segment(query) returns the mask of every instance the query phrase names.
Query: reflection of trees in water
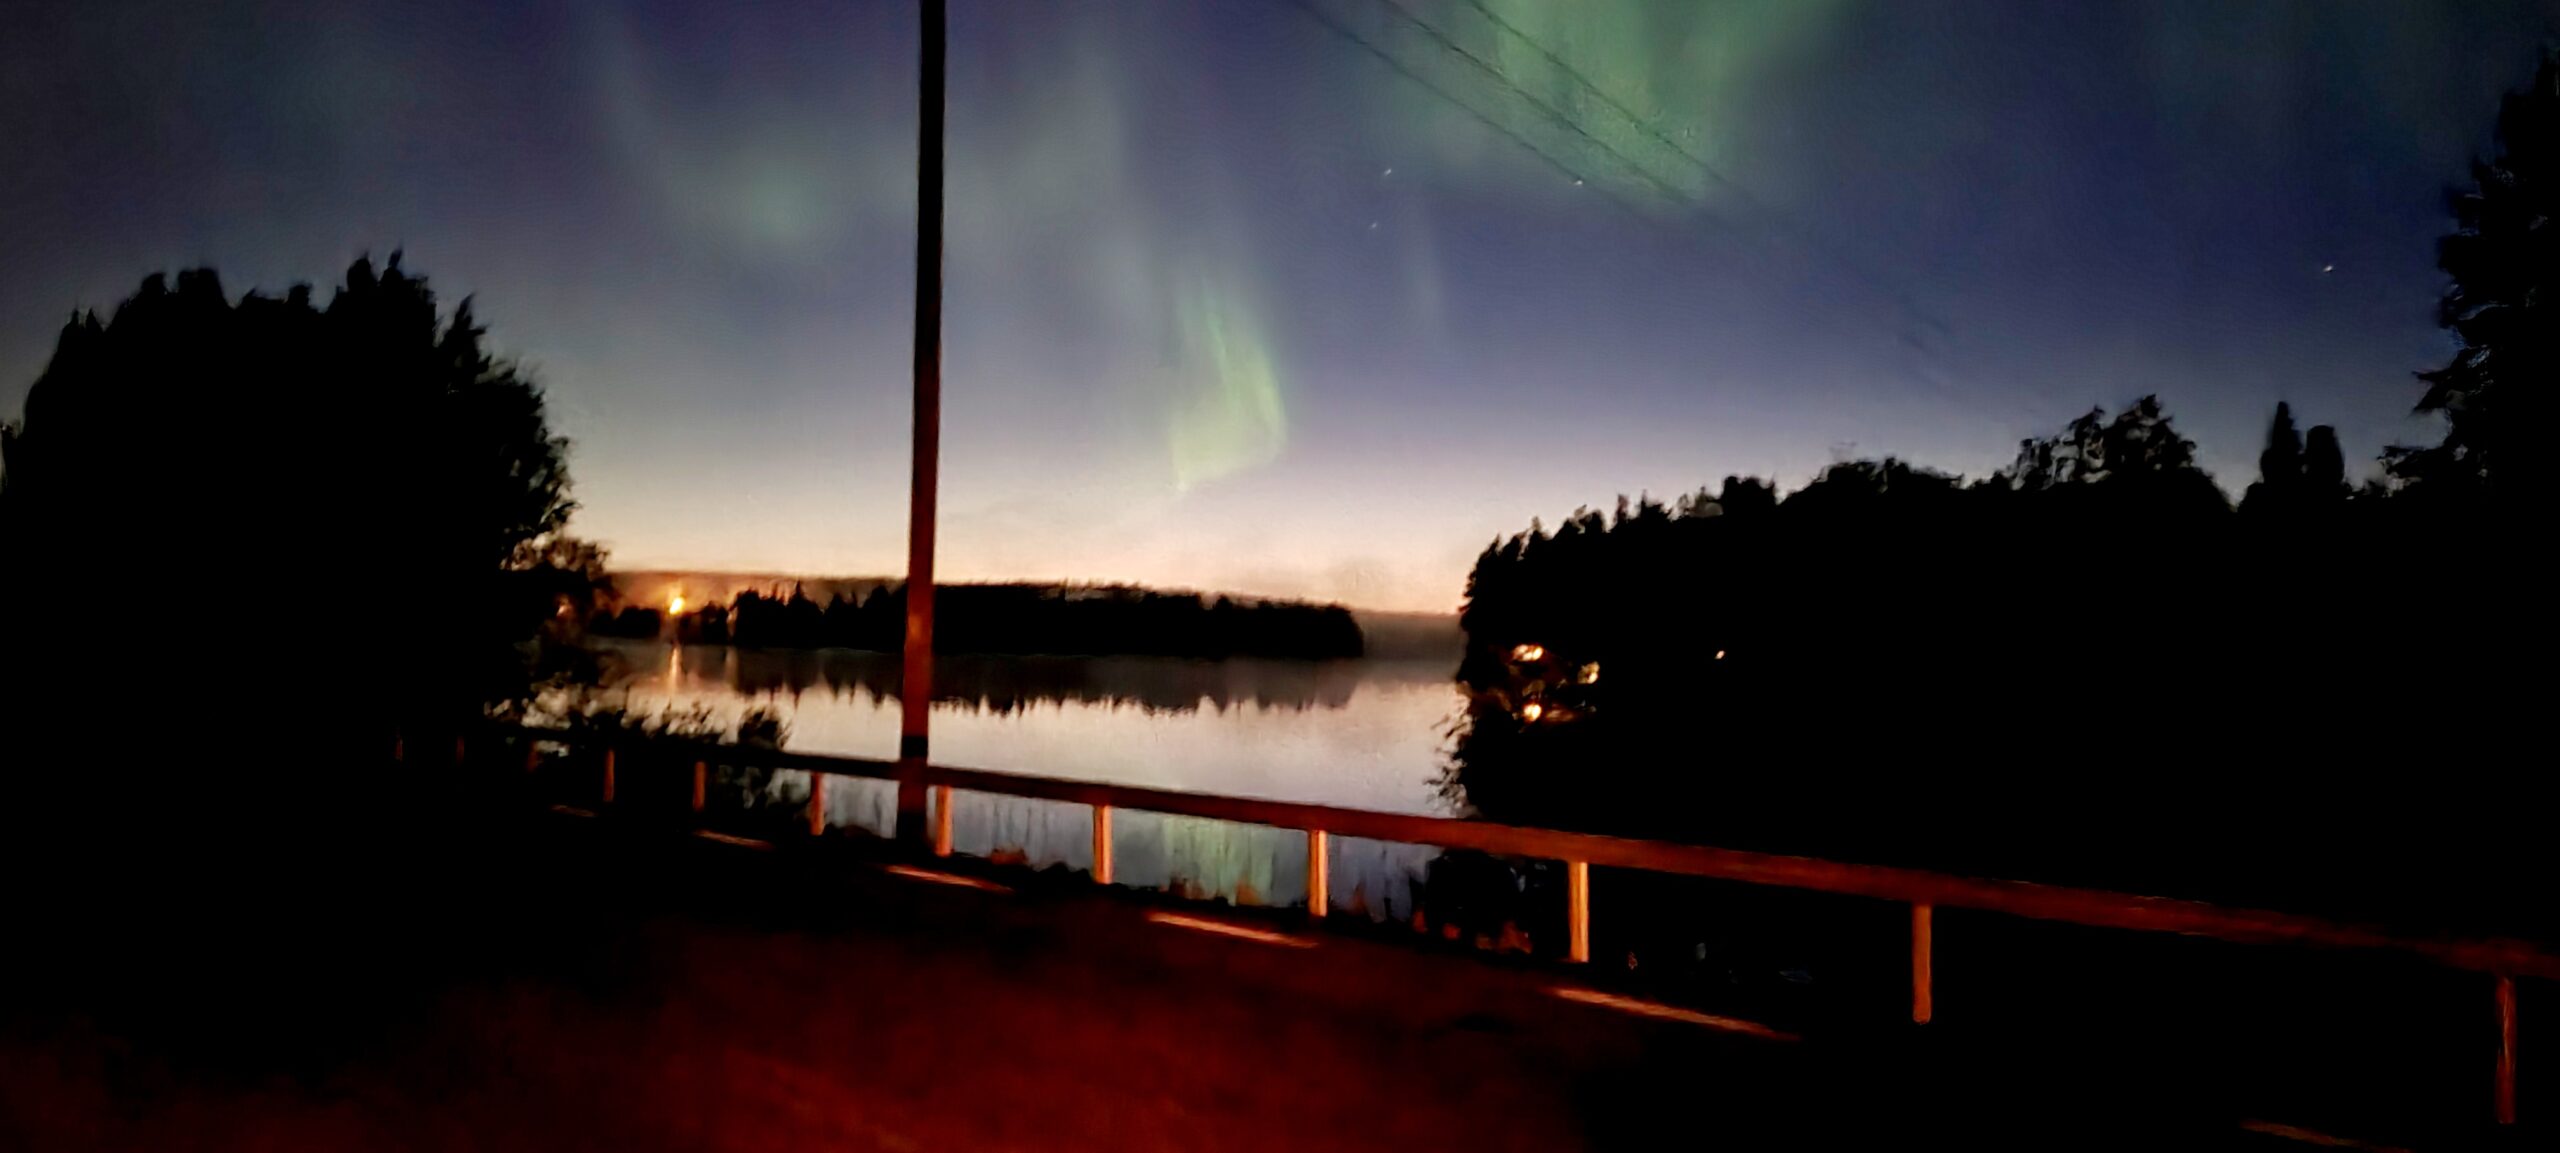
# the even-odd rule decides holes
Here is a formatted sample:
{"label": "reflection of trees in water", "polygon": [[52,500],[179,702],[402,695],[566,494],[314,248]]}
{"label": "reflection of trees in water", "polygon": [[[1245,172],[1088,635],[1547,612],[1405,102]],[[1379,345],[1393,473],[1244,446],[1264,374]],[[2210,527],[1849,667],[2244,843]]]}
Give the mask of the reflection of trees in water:
{"label": "reflection of trees in water", "polygon": [[[1447,684],[1448,668],[1439,664],[1362,661],[1317,662],[1240,659],[1213,661],[1136,657],[1085,658],[960,656],[944,654],[936,659],[935,703],[1003,715],[1040,705],[1082,704],[1176,714],[1246,707],[1294,711],[1345,708],[1362,681]],[[798,696],[812,691],[885,703],[899,697],[901,669],[897,655],[844,650],[760,650],[689,646],[680,651],[683,665],[743,696]],[[667,649],[648,646],[618,650],[634,679],[667,666]]]}

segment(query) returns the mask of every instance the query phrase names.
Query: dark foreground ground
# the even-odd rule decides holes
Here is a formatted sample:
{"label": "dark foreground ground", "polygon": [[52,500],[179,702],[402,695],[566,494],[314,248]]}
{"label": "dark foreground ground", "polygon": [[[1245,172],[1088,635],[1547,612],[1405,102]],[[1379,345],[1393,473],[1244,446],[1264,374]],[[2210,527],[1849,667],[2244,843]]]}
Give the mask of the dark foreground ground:
{"label": "dark foreground ground", "polygon": [[[1281,932],[1295,944],[1225,937],[1149,919],[1162,906],[994,871],[1010,893],[933,883],[846,858],[817,858],[546,814],[514,831],[541,849],[521,857],[522,954],[340,1032],[329,1050],[244,1072],[223,1046],[134,1044],[76,1009],[14,1010],[0,1044],[0,1147],[15,1149],[418,1150],[711,1149],[878,1150],[2145,1148],[2307,1149],[2236,1105],[2166,1096],[2149,1076],[2160,1056],[2086,1051],[2066,1022],[1994,1035],[1900,1024],[1774,1038],[1693,1021],[1649,1018],[1558,996],[1578,975],[1431,947],[1303,930],[1281,919],[1231,921]],[[2513,1141],[2457,1127],[2427,1149]]]}

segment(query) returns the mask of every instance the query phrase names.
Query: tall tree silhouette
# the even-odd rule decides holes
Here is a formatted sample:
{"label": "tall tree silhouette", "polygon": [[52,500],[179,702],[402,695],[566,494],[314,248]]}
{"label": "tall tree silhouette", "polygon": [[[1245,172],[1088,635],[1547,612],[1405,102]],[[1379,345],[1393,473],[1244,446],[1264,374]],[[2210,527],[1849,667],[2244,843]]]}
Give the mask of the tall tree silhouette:
{"label": "tall tree silhouette", "polygon": [[[211,269],[181,272],[174,290],[155,274],[104,323],[94,312],[73,317],[27,399],[24,422],[11,432],[0,487],[0,537],[12,543],[0,575],[24,596],[80,587],[94,601],[123,606],[177,598],[210,622],[269,605],[305,641],[360,646],[350,630],[385,606],[407,623],[407,659],[368,671],[366,688],[338,706],[373,718],[386,733],[392,707],[463,712],[528,691],[533,644],[564,598],[586,598],[603,572],[599,553],[561,534],[571,509],[565,441],[550,434],[539,389],[487,350],[468,301],[443,318],[425,278],[404,272],[396,254],[384,270],[358,259],[325,309],[300,285],[281,300],[252,292],[233,303]],[[10,622],[34,639],[122,660],[119,612],[71,620],[35,613]]]}
{"label": "tall tree silhouette", "polygon": [[2313,516],[2337,509],[2349,496],[2343,454],[2334,426],[2314,425],[2307,434],[2297,431],[2289,405],[2279,401],[2271,421],[2265,445],[2259,457],[2259,478],[2248,486],[2241,503],[2241,512],[2261,520]]}
{"label": "tall tree silhouette", "polygon": [[[428,284],[392,260],[356,260],[323,308],[308,287],[230,299],[210,268],[152,277],[108,316],[74,315],[9,434],[0,468],[0,636],[10,710],[0,721],[0,761],[12,775],[4,849],[66,881],[35,896],[28,918],[70,921],[44,936],[234,984],[195,1003],[247,1006],[344,990],[368,961],[397,953],[426,893],[456,888],[455,861],[432,851],[438,777],[413,770],[439,748],[422,729],[516,699],[577,651],[556,628],[582,618],[603,572],[600,553],[561,534],[571,509],[565,442],[550,432],[540,389],[490,352],[468,303],[442,316]],[[390,765],[394,724],[406,718],[412,771]],[[134,693],[129,688],[184,668],[183,690]],[[185,942],[186,965],[166,965],[174,942]],[[169,972],[136,984],[164,989]]]}
{"label": "tall tree silhouette", "polygon": [[2451,280],[2438,306],[2438,320],[2461,345],[2447,365],[2418,375],[2428,385],[2416,409],[2445,417],[2447,436],[2433,449],[2394,448],[2389,461],[2392,474],[2413,489],[2454,496],[2506,497],[2540,508],[2549,495],[2550,409],[2560,351],[2553,297],[2560,289],[2560,242],[2549,223],[2560,218],[2560,54],[2546,53],[2529,88],[2504,98],[2498,122],[2499,153],[2473,165],[2471,186],[2452,195],[2456,229],[2439,244],[2439,266]]}
{"label": "tall tree silhouette", "polygon": [[2259,476],[2246,490],[2241,506],[2243,513],[2268,514],[2295,501],[2303,484],[2305,448],[2287,403],[2278,402],[2264,446],[2259,456]]}
{"label": "tall tree silhouette", "polygon": [[2332,504],[2345,498],[2348,492],[2343,454],[2335,428],[2328,425],[2318,425],[2310,429],[2305,440],[2302,470],[2302,487],[2305,501],[2314,505]]}

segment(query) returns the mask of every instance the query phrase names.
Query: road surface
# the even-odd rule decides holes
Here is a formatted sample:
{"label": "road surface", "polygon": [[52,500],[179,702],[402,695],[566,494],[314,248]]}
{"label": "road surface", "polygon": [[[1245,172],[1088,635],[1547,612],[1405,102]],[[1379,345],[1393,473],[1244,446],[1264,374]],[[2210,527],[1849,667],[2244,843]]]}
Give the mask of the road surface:
{"label": "road surface", "polygon": [[114,1040],[70,1025],[0,1044],[0,1145],[33,1149],[799,1150],[1439,1150],[1960,1148],[2308,1148],[2238,1116],[2170,1106],[2076,1058],[2018,1051],[1990,1060],[1907,1025],[1805,1041],[1748,1023],[1606,999],[1564,969],[1318,930],[1274,919],[1091,892],[992,870],[984,887],[884,865],[552,816],[541,835],[557,841],[520,880],[539,908],[521,967],[447,988],[343,1057],[292,1077],[236,1078],[134,1058]]}

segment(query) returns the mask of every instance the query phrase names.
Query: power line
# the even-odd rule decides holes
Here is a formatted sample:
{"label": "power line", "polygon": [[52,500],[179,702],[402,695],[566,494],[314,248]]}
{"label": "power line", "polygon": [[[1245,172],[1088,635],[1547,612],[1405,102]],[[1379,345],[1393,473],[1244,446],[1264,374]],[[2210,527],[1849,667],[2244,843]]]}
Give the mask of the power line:
{"label": "power line", "polygon": [[[1417,17],[1395,0],[1374,0],[1412,28],[1462,58],[1526,104],[1577,135],[1680,203],[1702,212],[1719,225],[1737,233],[1742,230],[1650,172],[1640,162],[1589,132],[1564,112],[1523,89],[1509,75]],[[1384,48],[1305,0],[1284,0],[1318,24],[1374,56],[1402,76],[1464,112],[1581,185],[1586,185],[1584,174],[1511,127],[1500,122],[1428,78]],[[1527,44],[1623,116],[1771,217],[1784,215],[1740,183],[1646,125],[1626,107],[1542,45],[1494,16],[1503,30]],[[1813,238],[1800,236],[1799,240],[1816,253],[1834,261],[1856,281],[1886,297],[1909,318],[1945,334],[1949,327],[1922,311],[1905,295]],[[1933,362],[1939,353],[1902,326],[1892,326],[1895,340]],[[1591,185],[1638,219],[1657,227],[1664,223],[1601,185]],[[1923,382],[1944,393],[1953,390],[1934,374],[1915,373]],[[1481,5],[1469,1],[1478,11],[1492,17]]]}
{"label": "power line", "polygon": [[[1919,308],[1909,295],[1802,228],[1787,221],[1787,214],[1738,180],[1667,135],[1559,55],[1478,0],[1461,0],[1496,28],[1520,42],[1641,131],[1699,168],[1702,173],[1734,192],[1760,212],[1781,222],[1801,243],[1837,263],[1854,278],[1886,296],[1920,322],[1946,335],[1951,331],[1945,323]],[[1397,8],[1407,19],[1421,24],[1393,0],[1378,0]],[[1473,54],[1457,49],[1489,71],[1493,70]]]}
{"label": "power line", "polygon": [[[1467,114],[1471,118],[1534,155],[1550,167],[1568,177],[1575,186],[1594,189],[1643,224],[1660,227],[1663,223],[1657,215],[1637,206],[1602,183],[1590,183],[1583,172],[1512,127],[1501,122],[1425,76],[1386,49],[1305,0],[1281,0],[1331,32],[1367,52],[1401,76]],[[1521,99],[1588,139],[1589,134],[1548,108],[1496,70],[1491,72],[1496,81]],[[1464,53],[1388,0],[1377,1],[1452,50]],[[1594,139],[1596,145],[1661,188],[1661,184],[1623,154]],[[1741,233],[1740,227],[1709,212],[1709,218],[1728,230]],[[1666,186],[1664,190],[1693,208],[1703,208]]]}
{"label": "power line", "polygon": [[1500,30],[1527,46],[1552,65],[1566,74],[1632,124],[1696,165],[1708,175],[1758,204],[1760,200],[1748,189],[1724,174],[1707,161],[1653,127],[1648,121],[1535,39],[1477,0],[1461,0]]}
{"label": "power line", "polygon": [[1400,75],[1467,114],[1481,124],[1519,145],[1579,185],[1586,183],[1584,175],[1548,153],[1510,127],[1501,124],[1419,73],[1373,42],[1341,23],[1306,0],[1281,0],[1328,30],[1366,51]]}
{"label": "power line", "polygon": [[1600,150],[1617,159],[1643,179],[1676,200],[1687,200],[1687,194],[1652,174],[1643,164],[1595,136],[1566,113],[1523,89],[1505,72],[1455,41],[1441,30],[1416,16],[1396,0],[1376,0],[1406,23],[1464,60],[1558,124]]}
{"label": "power line", "polygon": [[[1503,32],[1519,40],[1641,131],[1733,192],[1811,252],[1832,262],[1854,282],[1890,301],[1907,323],[1888,325],[1896,342],[1931,361],[1938,361],[1940,352],[1911,328],[1913,324],[1935,330],[1941,337],[1952,335],[1950,326],[1919,307],[1911,296],[1808,231],[1787,220],[1787,214],[1714,165],[1659,131],[1601,86],[1545,46],[1485,7],[1480,0],[1463,0]],[[1398,0],[1376,0],[1408,24],[1475,67],[1540,112],[1609,155],[1670,196],[1706,212],[1705,206],[1651,173],[1644,164],[1583,127],[1569,113],[1523,89],[1507,72],[1460,44],[1442,30],[1416,16]],[[1916,377],[1941,393],[1953,391],[1937,373],[1913,370]],[[1733,229],[1731,222],[1707,212],[1719,224]]]}
{"label": "power line", "polygon": [[[1417,18],[1393,0],[1375,0],[1382,7],[1453,54],[1460,56],[1523,102],[1607,154],[1670,197],[1700,208],[1688,195],[1646,170],[1643,164],[1590,133],[1567,114],[1521,88],[1507,74],[1450,39],[1437,28]],[[1284,1],[1332,32],[1368,52],[1402,76],[1468,114],[1472,118],[1534,154],[1578,185],[1588,186],[1585,173],[1548,152],[1538,144],[1432,81],[1389,51],[1305,0]],[[1602,187],[1602,191],[1633,212],[1638,210]]]}

